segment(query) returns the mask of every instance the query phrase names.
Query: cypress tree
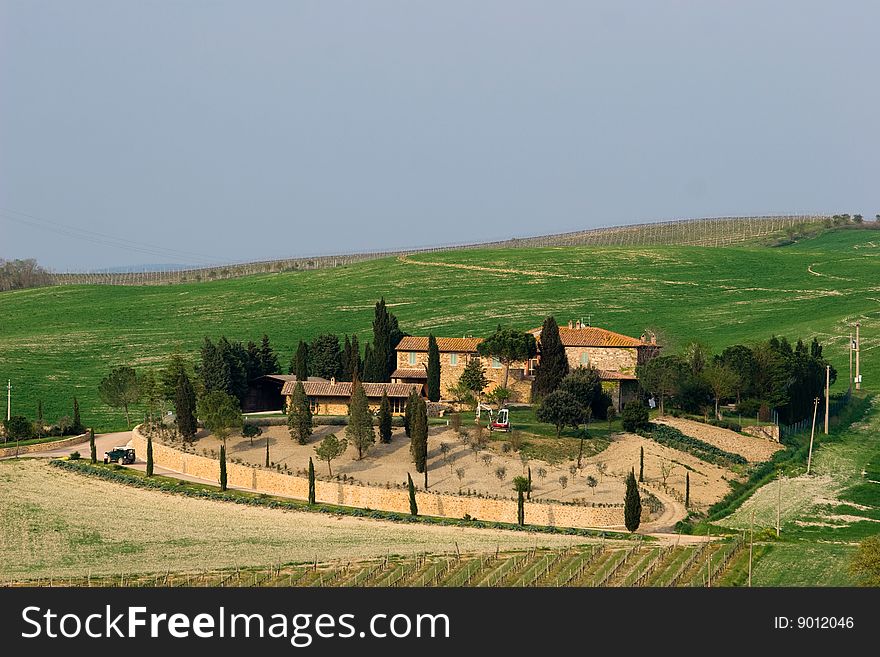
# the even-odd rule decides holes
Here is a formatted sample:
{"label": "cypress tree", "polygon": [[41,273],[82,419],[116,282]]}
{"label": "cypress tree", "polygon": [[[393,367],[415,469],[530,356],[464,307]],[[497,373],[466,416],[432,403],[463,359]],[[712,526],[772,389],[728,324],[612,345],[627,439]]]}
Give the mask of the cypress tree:
{"label": "cypress tree", "polygon": [[410,435],[411,441],[410,448],[417,472],[423,472],[427,474],[428,438],[428,433],[427,410],[426,404],[421,397],[414,398],[414,406],[411,420]]}
{"label": "cypress tree", "polygon": [[396,355],[394,350],[404,334],[400,331],[397,318],[387,311],[384,297],[376,303],[373,324],[373,337],[372,348],[365,353],[363,377],[364,381],[377,382],[389,382],[391,373],[395,370]]}
{"label": "cypress tree", "polygon": [[97,462],[96,451],[95,437],[94,430],[90,428],[89,433],[89,437],[90,455],[91,463],[94,464]]}
{"label": "cypress tree", "polygon": [[220,474],[219,479],[221,493],[227,490],[227,482],[226,459],[225,445],[221,445],[220,450]]}
{"label": "cypress tree", "polygon": [[342,353],[338,336],[334,334],[322,334],[315,338],[308,347],[308,366],[309,374],[327,379],[336,378],[341,380],[343,367]]}
{"label": "cypress tree", "polygon": [[685,507],[688,508],[689,506],[690,490],[690,486],[689,471],[686,471],[686,484],[685,503]]}
{"label": "cypress tree", "polygon": [[514,488],[517,493],[517,500],[518,504],[517,515],[517,522],[520,526],[524,526],[524,495],[529,489],[529,481],[524,477],[518,476],[513,479]]}
{"label": "cypress tree", "polygon": [[349,416],[346,428],[346,438],[354,445],[358,452],[358,460],[362,459],[364,455],[375,441],[375,435],[366,395],[360,381],[355,380],[352,385],[352,392],[349,407]]}
{"label": "cypress tree", "polygon": [[533,395],[537,398],[542,398],[557,389],[563,378],[568,374],[569,368],[568,359],[561,339],[557,322],[553,316],[548,316],[544,321],[541,332],[540,341],[540,361],[535,373],[535,379],[533,385]]}
{"label": "cypress tree", "polygon": [[84,429],[81,420],[80,409],[77,397],[73,397],[73,420],[71,428],[71,432],[75,435],[83,433]]}
{"label": "cypress tree", "polygon": [[626,490],[624,503],[625,525],[630,532],[636,531],[639,527],[642,507],[637,483],[632,469],[626,480]]}
{"label": "cypress tree", "polygon": [[[230,342],[225,336],[221,336],[217,344],[217,351],[225,364],[229,374],[229,382],[225,392],[234,397],[241,403],[247,395],[249,374],[249,357],[246,347],[240,342]],[[258,367],[258,362],[250,367]]]}
{"label": "cypress tree", "polygon": [[310,456],[309,460],[308,477],[309,486],[308,493],[308,502],[311,506],[315,504],[315,471],[312,458]]}
{"label": "cypress tree", "polygon": [[405,405],[404,416],[404,424],[405,434],[408,438],[411,437],[411,432],[413,413],[416,403],[417,395],[414,389],[413,389],[410,394]]}
{"label": "cypress tree", "polygon": [[259,351],[259,367],[261,375],[272,374],[280,373],[280,368],[277,356],[272,348],[267,334],[263,334]]}
{"label": "cypress tree", "polygon": [[309,365],[309,348],[307,342],[300,340],[293,358],[291,362],[290,373],[295,375],[299,381],[303,381],[307,380],[310,374]]}
{"label": "cypress tree", "polygon": [[182,437],[186,440],[192,439],[195,435],[197,430],[196,405],[196,396],[191,382],[185,370],[180,370],[177,381],[174,400],[177,427]]}
{"label": "cypress tree", "polygon": [[352,353],[352,349],[351,342],[347,333],[344,337],[344,343],[342,353],[342,378],[346,381],[352,381],[351,357]]}
{"label": "cypress tree", "polygon": [[270,467],[270,461],[269,442],[269,438],[267,434],[266,443],[265,465],[266,469]]}
{"label": "cypress tree", "polygon": [[382,399],[380,404],[378,421],[380,441],[383,443],[390,443],[392,438],[392,417],[391,404],[386,391],[383,391]]}
{"label": "cypress tree", "polygon": [[39,438],[43,436],[44,428],[44,424],[43,405],[42,400],[38,400],[36,423],[35,421],[36,427],[37,437]]}
{"label": "cypress tree", "polygon": [[247,380],[250,381],[258,377],[263,375],[259,349],[253,341],[248,341],[246,348],[246,360],[245,367],[247,375]]}
{"label": "cypress tree", "polygon": [[147,444],[146,451],[147,449],[146,460],[146,477],[153,477],[154,464],[153,459],[153,448],[151,435],[148,435],[147,440]]}
{"label": "cypress tree", "polygon": [[295,439],[300,444],[306,444],[311,436],[313,429],[313,419],[309,401],[304,389],[303,381],[297,381],[293,394],[290,401],[290,406],[288,410],[288,427],[291,437]]}
{"label": "cypress tree", "polygon": [[532,475],[530,466],[529,465],[527,472],[528,470],[528,476],[527,474],[528,481],[527,498],[530,499],[530,495],[532,490]]}
{"label": "cypress tree", "polygon": [[440,401],[441,392],[440,388],[441,374],[441,369],[439,349],[436,339],[433,334],[430,334],[428,340],[428,357],[427,380],[427,396],[430,401],[435,402]]}
{"label": "cypress tree", "polygon": [[351,340],[351,350],[349,368],[351,373],[352,381],[355,378],[362,379],[363,373],[363,363],[360,356],[360,347],[357,335],[352,335]]}
{"label": "cypress tree", "polygon": [[642,445],[640,448],[640,467],[639,482],[644,482],[644,448]]}
{"label": "cypress tree", "polygon": [[411,477],[409,473],[407,475],[407,481],[409,496],[410,511],[411,515],[416,516],[418,515],[418,509],[416,500],[415,491],[414,485]]}

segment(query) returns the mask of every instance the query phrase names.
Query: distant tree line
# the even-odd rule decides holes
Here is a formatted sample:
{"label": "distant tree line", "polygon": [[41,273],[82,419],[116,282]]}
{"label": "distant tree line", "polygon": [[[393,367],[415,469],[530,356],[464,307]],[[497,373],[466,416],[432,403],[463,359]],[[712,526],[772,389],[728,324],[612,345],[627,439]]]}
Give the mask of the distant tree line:
{"label": "distant tree line", "polygon": [[[662,415],[670,405],[687,412],[719,415],[720,404],[731,401],[736,403],[737,413],[747,416],[757,416],[764,421],[770,421],[772,411],[777,411],[780,423],[798,422],[812,414],[814,398],[819,397],[823,404],[827,361],[824,357],[822,344],[815,337],[809,345],[799,339],[793,347],[786,337],[775,337],[749,345],[738,344],[727,347],[719,354],[713,355],[701,344],[693,343],[678,354],[660,356],[637,367],[637,374],[641,387],[656,398]],[[829,380],[834,383],[838,374],[832,365]]]}
{"label": "distant tree line", "polygon": [[13,290],[47,286],[53,283],[51,275],[45,269],[38,265],[36,259],[25,259],[7,260],[0,258],[0,292]]}

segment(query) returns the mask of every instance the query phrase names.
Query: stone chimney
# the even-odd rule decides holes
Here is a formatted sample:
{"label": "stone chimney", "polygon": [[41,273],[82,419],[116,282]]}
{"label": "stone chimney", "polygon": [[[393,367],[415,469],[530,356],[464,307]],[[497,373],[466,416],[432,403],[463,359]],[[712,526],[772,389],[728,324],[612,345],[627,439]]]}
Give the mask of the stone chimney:
{"label": "stone chimney", "polygon": [[330,383],[331,385],[335,385],[336,384],[336,380],[335,377],[331,377]]}
{"label": "stone chimney", "polygon": [[568,324],[568,328],[571,329],[575,326],[574,325],[573,320],[569,320]]}
{"label": "stone chimney", "polygon": [[581,320],[577,320],[576,325],[576,327],[579,331],[582,327],[582,325]]}
{"label": "stone chimney", "polygon": [[657,343],[656,339],[656,335],[655,335],[652,333],[650,337],[650,340],[651,344],[656,345]]}

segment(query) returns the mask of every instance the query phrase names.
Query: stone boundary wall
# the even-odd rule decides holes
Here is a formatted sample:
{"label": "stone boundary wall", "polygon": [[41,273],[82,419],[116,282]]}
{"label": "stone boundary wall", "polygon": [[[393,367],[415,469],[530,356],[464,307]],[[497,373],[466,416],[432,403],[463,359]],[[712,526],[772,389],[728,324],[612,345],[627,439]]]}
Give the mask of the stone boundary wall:
{"label": "stone boundary wall", "polygon": [[[515,523],[517,518],[517,504],[515,500],[478,498],[438,493],[416,492],[416,500],[421,515],[462,518],[467,514],[476,520]],[[624,526],[623,507],[604,508],[547,503],[525,502],[525,520],[526,524],[581,528],[620,528]],[[409,513],[408,491],[395,488],[390,489],[318,480],[315,485],[316,501],[330,504],[404,513]],[[278,496],[304,500],[308,499],[308,479],[253,466],[227,462],[227,484],[232,487]],[[205,480],[219,482],[219,460],[184,452],[157,442],[153,442],[153,457],[155,465]],[[138,454],[146,454],[146,439],[136,428],[133,432],[132,443]]]}
{"label": "stone boundary wall", "polygon": [[62,448],[81,443],[88,439],[88,433],[78,435],[56,441],[39,443],[23,446],[17,448],[13,445],[12,447],[0,448],[0,458],[4,458],[19,455],[19,456]]}
{"label": "stone boundary wall", "polygon": [[778,443],[780,440],[780,431],[778,426],[774,425],[755,425],[751,426],[746,426],[742,427],[742,432],[759,438],[768,439]]}

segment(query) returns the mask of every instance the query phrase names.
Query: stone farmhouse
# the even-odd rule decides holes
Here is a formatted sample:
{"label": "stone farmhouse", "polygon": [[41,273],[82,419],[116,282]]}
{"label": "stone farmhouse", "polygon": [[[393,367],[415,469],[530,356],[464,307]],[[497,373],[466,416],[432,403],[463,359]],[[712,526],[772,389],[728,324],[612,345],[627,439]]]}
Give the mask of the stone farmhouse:
{"label": "stone farmhouse", "polygon": [[[619,411],[625,403],[638,396],[638,383],[635,373],[636,367],[657,355],[660,349],[653,335],[644,334],[639,338],[634,338],[601,328],[590,326],[579,321],[570,321],[567,326],[560,326],[560,337],[572,369],[580,366],[593,367],[599,371],[603,388]],[[448,398],[447,390],[456,384],[469,360],[479,359],[489,380],[486,392],[501,384],[505,367],[496,359],[479,356],[476,346],[482,342],[482,338],[465,337],[461,338],[437,337],[441,370],[441,397]],[[392,375],[392,382],[422,385],[427,381],[428,337],[407,336],[397,345],[397,368]],[[527,404],[531,399],[531,387],[537,365],[540,361],[540,327],[530,331],[538,343],[538,356],[527,362],[511,363],[508,386],[513,393],[510,402]]]}

